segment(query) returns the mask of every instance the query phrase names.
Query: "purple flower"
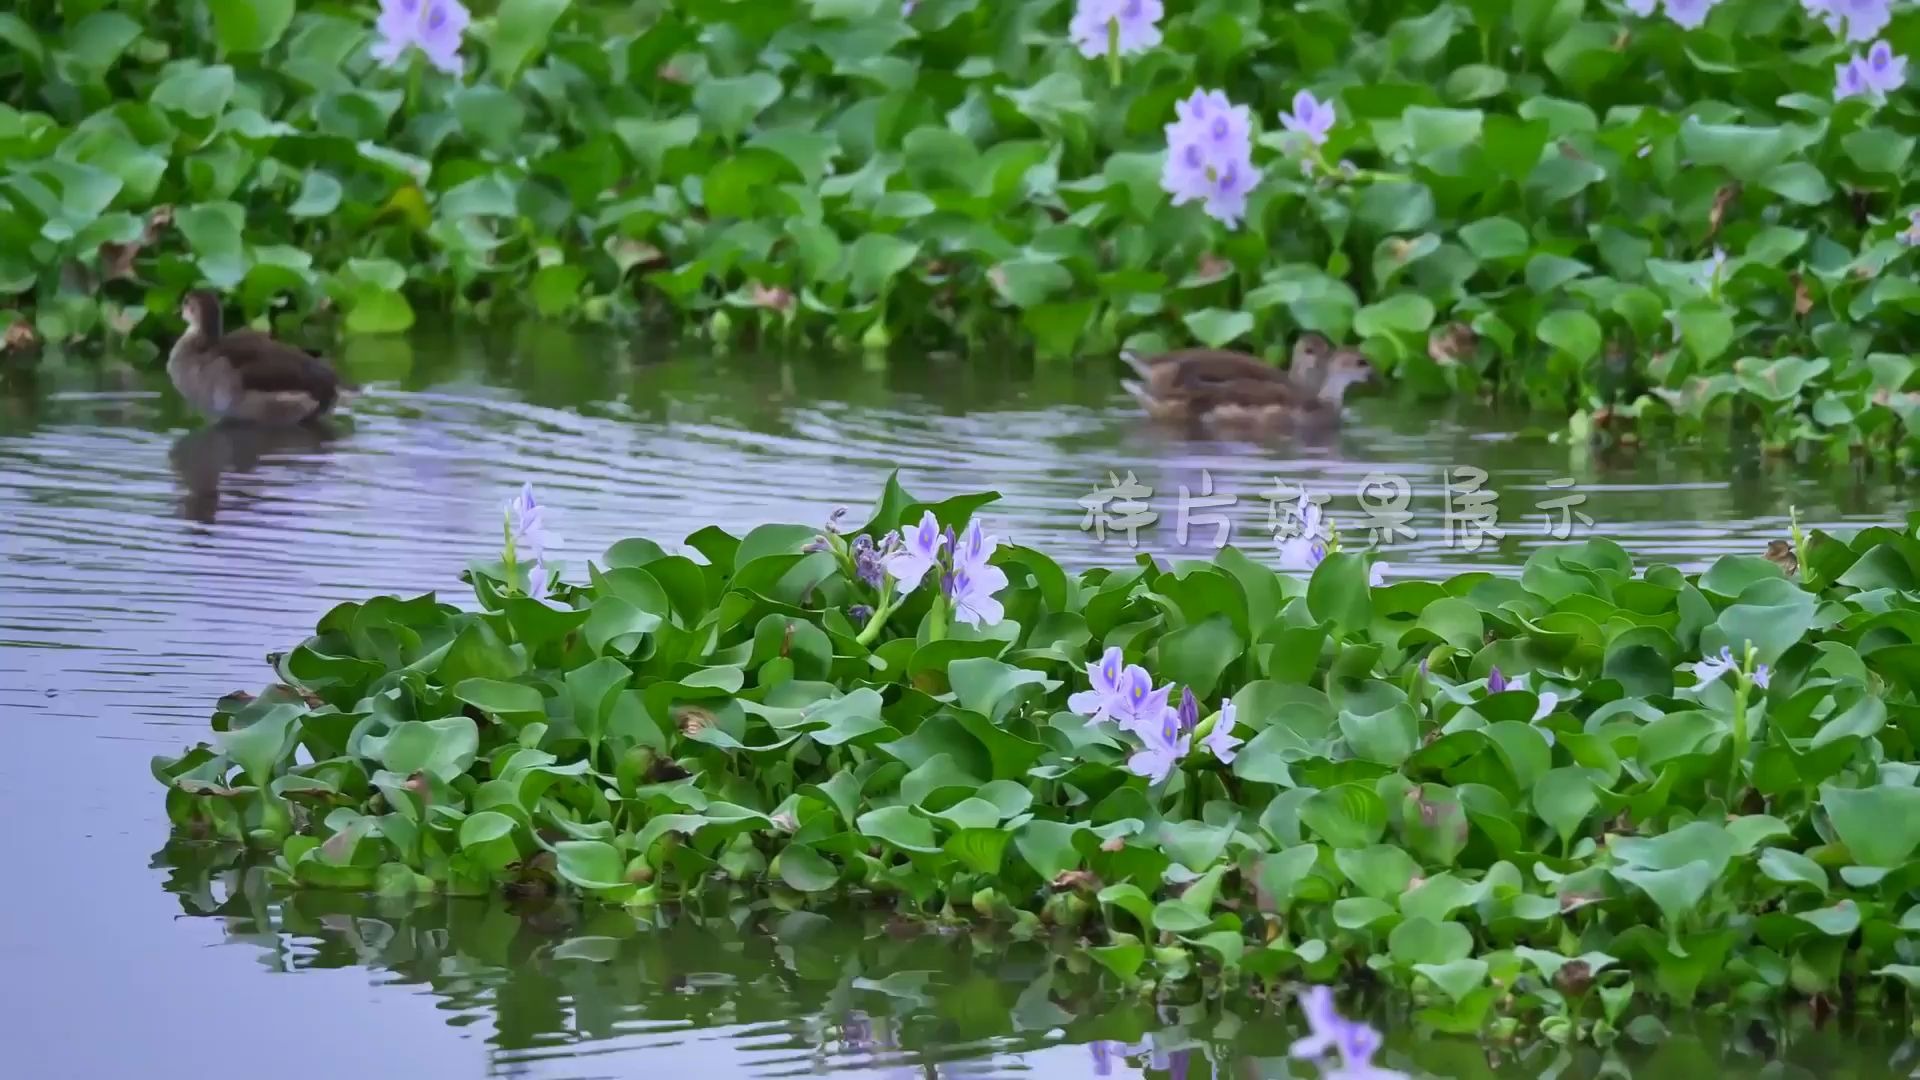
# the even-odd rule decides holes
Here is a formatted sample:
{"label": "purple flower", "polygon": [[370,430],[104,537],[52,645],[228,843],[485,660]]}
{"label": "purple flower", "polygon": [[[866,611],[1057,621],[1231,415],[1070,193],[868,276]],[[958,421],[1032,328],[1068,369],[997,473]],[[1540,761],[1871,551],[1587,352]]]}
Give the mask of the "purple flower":
{"label": "purple flower", "polygon": [[[1326,558],[1329,550],[1323,538],[1329,534],[1325,531],[1322,512],[1304,491],[1293,512],[1300,524],[1298,533],[1280,542],[1278,546],[1280,569],[1295,572],[1312,573]],[[1369,565],[1369,586],[1375,588],[1382,587],[1385,582],[1386,562],[1377,562]]]}
{"label": "purple flower", "polygon": [[1698,685],[1702,686],[1717,680],[1723,675],[1738,670],[1739,664],[1729,648],[1724,645],[1717,656],[1706,657],[1691,666]]}
{"label": "purple flower", "polygon": [[1920,245],[1920,209],[1909,211],[1909,226],[1899,234],[1899,240],[1909,246]]}
{"label": "purple flower", "polygon": [[1124,672],[1111,714],[1121,727],[1144,739],[1161,726],[1164,717],[1175,716],[1168,704],[1172,684],[1156,688],[1152,687],[1152,678],[1145,668],[1130,664]]}
{"label": "purple flower", "polygon": [[1841,101],[1852,97],[1869,96],[1879,102],[1886,95],[1900,90],[1906,84],[1907,58],[1893,52],[1891,45],[1884,41],[1876,41],[1864,56],[1856,54],[1845,63],[1836,66],[1835,101]]}
{"label": "purple flower", "polygon": [[1299,999],[1309,1028],[1309,1034],[1293,1043],[1288,1054],[1294,1059],[1321,1061],[1331,1054],[1336,1055],[1339,1063],[1336,1069],[1323,1073],[1323,1077],[1347,1080],[1386,1080],[1405,1077],[1404,1073],[1376,1066],[1371,1062],[1381,1045],[1381,1034],[1366,1023],[1348,1020],[1338,1014],[1330,988],[1316,986],[1301,995]]}
{"label": "purple flower", "polygon": [[848,607],[847,614],[850,622],[857,627],[864,627],[873,615],[873,608],[864,604],[856,604]]}
{"label": "purple flower", "polygon": [[1711,10],[1720,0],[1665,0],[1668,19],[1684,29],[1694,29],[1702,26]]}
{"label": "purple flower", "polygon": [[1188,753],[1190,736],[1183,732],[1176,712],[1163,706],[1159,723],[1153,726],[1139,725],[1134,729],[1145,745],[1128,759],[1127,767],[1132,773],[1146,778],[1153,784],[1163,783],[1178,761]]}
{"label": "purple flower", "polygon": [[1280,121],[1284,129],[1303,136],[1315,146],[1324,145],[1337,118],[1332,102],[1320,102],[1309,91],[1303,90],[1294,95],[1292,112],[1280,113]]}
{"label": "purple flower", "polygon": [[1763,689],[1769,688],[1771,674],[1767,664],[1757,664],[1752,672],[1751,679],[1753,683]]}
{"label": "purple flower", "polygon": [[1893,52],[1891,45],[1885,41],[1876,41],[1869,50],[1864,65],[1867,82],[1872,89],[1884,94],[1890,94],[1902,88],[1906,84],[1907,70],[1907,58]]}
{"label": "purple flower", "polygon": [[1836,34],[1842,34],[1847,40],[1858,42],[1873,40],[1887,26],[1891,18],[1891,0],[1802,0],[1803,6],[1810,14],[1820,19]]}
{"label": "purple flower", "polygon": [[1657,6],[1658,0],[1626,0],[1626,8],[1635,15],[1642,17],[1651,15]]}
{"label": "purple flower", "polygon": [[[859,534],[849,543],[856,573],[860,580],[872,587],[878,588],[883,584],[885,575],[885,554],[867,534]],[[889,534],[889,540],[893,542],[893,534]]]}
{"label": "purple flower", "polygon": [[1109,647],[1100,660],[1086,665],[1091,689],[1073,694],[1068,701],[1068,707],[1074,713],[1087,717],[1090,722],[1101,722],[1111,719],[1120,707],[1122,680],[1127,671],[1124,662],[1122,650],[1118,647]]}
{"label": "purple flower", "polygon": [[527,595],[531,600],[544,601],[550,596],[550,574],[543,561],[537,560],[530,571]]}
{"label": "purple flower", "polygon": [[1836,102],[1866,95],[1869,91],[1863,67],[1856,58],[1844,63],[1836,65],[1836,84],[1834,95]]}
{"label": "purple flower", "polygon": [[943,582],[953,607],[954,618],[975,627],[985,624],[991,626],[999,623],[1004,615],[1004,606],[992,595],[1008,583],[1004,573],[993,567],[985,567],[978,571],[962,568],[953,572]]}
{"label": "purple flower", "polygon": [[382,65],[393,66],[409,48],[418,48],[435,67],[451,75],[460,76],[465,65],[459,54],[462,38],[470,20],[468,10],[457,0],[381,0],[376,26],[380,39],[373,47],[372,54]]}
{"label": "purple flower", "polygon": [[1176,120],[1165,127],[1168,145],[1161,183],[1176,206],[1200,200],[1206,214],[1234,229],[1245,216],[1248,197],[1261,178],[1251,159],[1251,111],[1245,106],[1233,106],[1222,92],[1197,90],[1186,100],[1176,103]]}
{"label": "purple flower", "polygon": [[505,510],[509,549],[514,559],[529,558],[536,562],[542,561],[547,548],[556,542],[545,526],[544,508],[536,499],[530,482],[526,482],[518,496],[508,501]]}
{"label": "purple flower", "polygon": [[1237,748],[1244,741],[1233,734],[1237,709],[1233,701],[1229,699],[1222,702],[1221,710],[1204,742],[1217,759],[1224,764],[1231,764],[1237,755]]}
{"label": "purple flower", "polygon": [[887,556],[884,564],[886,572],[894,578],[903,593],[912,591],[921,581],[928,571],[936,567],[945,538],[942,534],[938,523],[931,511],[926,511],[917,528],[903,533],[903,548]]}
{"label": "purple flower", "polygon": [[1176,716],[1182,732],[1191,732],[1197,727],[1199,716],[1198,703],[1190,687],[1183,687],[1181,700],[1176,710]]}
{"label": "purple flower", "polygon": [[998,539],[987,534],[977,519],[970,523],[967,531],[960,539],[958,545],[951,548],[955,566],[976,573],[988,567],[988,561],[998,545]]}
{"label": "purple flower", "polygon": [[1159,45],[1163,37],[1158,25],[1165,12],[1161,0],[1079,0],[1069,26],[1069,37],[1085,58],[1094,59],[1108,56],[1111,35],[1117,23],[1118,54],[1122,56],[1137,54]]}
{"label": "purple flower", "polygon": [[1508,681],[1497,666],[1493,666],[1490,670],[1486,680],[1486,690],[1488,694],[1495,694],[1503,692],[1508,688]]}

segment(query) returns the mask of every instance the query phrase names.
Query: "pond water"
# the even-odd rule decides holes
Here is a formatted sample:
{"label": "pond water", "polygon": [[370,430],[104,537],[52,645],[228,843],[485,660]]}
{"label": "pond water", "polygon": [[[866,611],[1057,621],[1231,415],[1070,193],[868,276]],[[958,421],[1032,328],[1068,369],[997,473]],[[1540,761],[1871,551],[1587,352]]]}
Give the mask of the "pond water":
{"label": "pond water", "polygon": [[[671,356],[629,342],[527,330],[497,338],[357,342],[341,362],[371,388],[327,434],[209,430],[185,412],[157,373],[114,363],[14,373],[0,399],[0,700],[9,753],[0,756],[0,802],[12,827],[15,874],[0,898],[10,1076],[180,1075],[216,1059],[294,1077],[625,1076],[684,1066],[712,1078],[848,1071],[878,1076],[1285,1076],[1296,1012],[1253,1002],[1144,1003],[1097,998],[1084,980],[1004,943],[943,934],[904,939],[855,918],[689,923],[643,934],[610,913],[432,901],[400,911],[351,897],[273,897],[215,852],[168,846],[162,800],[147,763],[201,739],[215,698],[267,682],[266,653],[297,643],[331,604],[380,592],[463,594],[456,573],[499,542],[501,502],[524,480],[537,485],[573,574],[615,539],[641,534],[671,545],[701,526],[821,521],[841,502],[863,510],[893,467],[917,495],[998,489],[994,528],[1077,566],[1157,554],[1207,558],[1219,530],[1199,518],[1225,513],[1237,545],[1271,553],[1267,496],[1325,493],[1351,544],[1362,538],[1359,488],[1387,494],[1400,477],[1411,500],[1386,552],[1393,576],[1518,567],[1566,512],[1535,505],[1573,494],[1592,527],[1637,556],[1699,570],[1721,553],[1756,553],[1783,532],[1790,504],[1810,526],[1849,527],[1903,517],[1911,491],[1883,470],[1783,460],[1724,446],[1604,454],[1550,442],[1522,416],[1379,397],[1356,401],[1344,431],[1311,446],[1184,442],[1143,427],[1114,370],[979,359],[866,365],[855,359]],[[1390,1063],[1447,1076],[1907,1075],[1915,1054],[1901,1032],[1845,1031],[1795,1016],[1704,1020],[1651,1049],[1609,1056],[1490,1050],[1470,1041],[1390,1036]],[[1135,534],[1091,535],[1083,499],[1132,473],[1157,521]],[[1504,535],[1466,551],[1466,467],[1483,471]],[[1193,509],[1184,544],[1178,535],[1180,486],[1237,502]]]}

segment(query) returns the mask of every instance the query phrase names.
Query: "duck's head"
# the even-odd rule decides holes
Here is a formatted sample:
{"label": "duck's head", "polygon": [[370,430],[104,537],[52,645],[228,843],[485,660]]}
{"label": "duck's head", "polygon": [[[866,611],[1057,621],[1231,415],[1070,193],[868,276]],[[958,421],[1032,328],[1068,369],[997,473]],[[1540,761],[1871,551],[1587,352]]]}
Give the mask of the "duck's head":
{"label": "duck's head", "polygon": [[189,292],[182,300],[181,314],[190,332],[203,334],[209,337],[218,337],[222,331],[221,300],[217,293],[210,290],[202,289]]}
{"label": "duck's head", "polygon": [[1335,348],[1329,339],[1315,331],[1303,335],[1294,345],[1288,370],[1289,377],[1297,386],[1318,387],[1325,376],[1327,363],[1335,353]]}
{"label": "duck's head", "polygon": [[1341,348],[1333,351],[1325,362],[1325,376],[1320,386],[1319,397],[1325,402],[1336,405],[1343,401],[1346,392],[1351,386],[1375,382],[1377,378],[1377,370],[1362,352],[1353,348]]}

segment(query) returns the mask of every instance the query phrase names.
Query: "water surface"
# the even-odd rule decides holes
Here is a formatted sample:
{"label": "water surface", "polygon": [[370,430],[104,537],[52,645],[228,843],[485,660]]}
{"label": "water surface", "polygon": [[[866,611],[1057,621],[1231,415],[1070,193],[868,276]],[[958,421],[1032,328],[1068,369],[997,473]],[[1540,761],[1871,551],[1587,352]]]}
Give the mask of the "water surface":
{"label": "water surface", "polygon": [[[617,538],[643,534],[670,545],[709,523],[738,532],[765,521],[819,522],[843,502],[862,510],[894,467],[917,495],[998,489],[994,527],[1075,567],[1155,553],[1206,558],[1218,528],[1197,523],[1179,540],[1179,487],[1228,495],[1233,543],[1271,553],[1268,494],[1325,493],[1351,544],[1365,536],[1356,492],[1373,475],[1403,477],[1410,492],[1405,528],[1383,552],[1395,575],[1438,575],[1474,565],[1510,572],[1551,535],[1539,501],[1577,493],[1593,527],[1647,561],[1700,569],[1720,554],[1757,552],[1783,531],[1790,504],[1812,525],[1843,527],[1897,519],[1912,503],[1903,482],[1881,470],[1777,459],[1722,444],[1603,454],[1551,442],[1524,416],[1382,398],[1356,402],[1348,428],[1318,445],[1191,443],[1144,428],[1109,369],[976,360],[872,366],[841,358],[663,356],[621,340],[525,332],[424,342],[362,341],[342,361],[370,389],[328,433],[209,429],[184,412],[157,374],[114,363],[48,369],[9,381],[0,409],[0,705],[10,753],[0,756],[0,791],[17,846],[13,889],[0,894],[0,968],[9,972],[5,1033],[29,1076],[188,1075],[217,1060],[290,1076],[623,1076],[688,1065],[711,1077],[850,1071],[889,1076],[1164,1074],[1281,1077],[1291,1021],[1254,1003],[1114,1004],[1057,981],[1050,999],[1030,995],[1045,960],[954,939],[808,945],[808,925],[638,933],[574,913],[552,925],[490,905],[432,903],[398,912],[343,898],[267,898],[205,852],[171,848],[149,758],[200,740],[214,699],[267,681],[266,653],[297,643],[330,605],[378,592],[463,594],[456,573],[499,541],[501,502],[524,480],[538,485],[573,573]],[[1667,1041],[1634,1075],[1754,1072],[1764,1050],[1786,1055],[1765,1075],[1899,1075],[1911,1066],[1896,1039],[1805,1031],[1783,1048],[1731,1022]],[[1504,1058],[1466,1042],[1427,1040],[1398,1046],[1441,1075],[1596,1075],[1598,1056]],[[1505,537],[1470,551],[1447,539],[1447,481],[1462,467],[1484,471]],[[1080,499],[1131,472],[1160,520],[1127,541],[1092,537]]]}

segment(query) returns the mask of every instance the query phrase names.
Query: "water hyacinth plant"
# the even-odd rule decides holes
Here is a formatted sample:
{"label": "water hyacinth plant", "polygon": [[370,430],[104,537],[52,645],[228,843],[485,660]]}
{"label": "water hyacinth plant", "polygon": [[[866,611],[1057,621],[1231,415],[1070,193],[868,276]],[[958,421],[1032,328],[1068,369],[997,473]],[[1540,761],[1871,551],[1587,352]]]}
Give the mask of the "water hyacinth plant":
{"label": "water hyacinth plant", "polygon": [[506,503],[503,514],[504,539],[502,561],[510,587],[516,587],[521,578],[520,568],[523,561],[528,565],[524,594],[536,600],[545,600],[549,593],[551,577],[545,562],[547,548],[555,542],[546,525],[546,508],[536,500],[531,482],[526,482],[519,494]]}
{"label": "water hyacinth plant", "polygon": [[[1343,980],[1361,956],[1376,983],[1418,996],[1422,1031],[1537,1031],[1557,1042],[1611,1043],[1638,1011],[1726,1002],[1822,1001],[1820,1007],[1901,1012],[1920,972],[1906,926],[1920,918],[1906,869],[1920,849],[1920,753],[1907,722],[1920,714],[1919,622],[1906,552],[1920,550],[1920,527],[1804,531],[1798,575],[1762,555],[1722,557],[1701,574],[1646,567],[1606,539],[1539,546],[1516,578],[1479,574],[1370,587],[1364,562],[1332,554],[1302,578],[1229,546],[1211,560],[1065,571],[1039,551],[996,540],[977,524],[991,494],[924,501],[891,482],[865,523],[699,530],[677,551],[638,538],[617,543],[544,603],[527,603],[503,564],[475,564],[466,608],[423,597],[341,604],[276,661],[273,688],[221,702],[207,742],[153,764],[172,819],[185,833],[251,845],[282,887],[466,893],[558,888],[649,921],[661,907],[789,916],[855,897],[902,920],[955,923],[1075,950],[1120,987],[1151,980],[1281,988]],[[1337,1069],[1374,1069],[1371,1041],[1315,1004],[1311,1057]],[[514,560],[546,550],[545,508],[523,488],[506,529]],[[956,622],[961,573],[993,577],[999,621]]]}

